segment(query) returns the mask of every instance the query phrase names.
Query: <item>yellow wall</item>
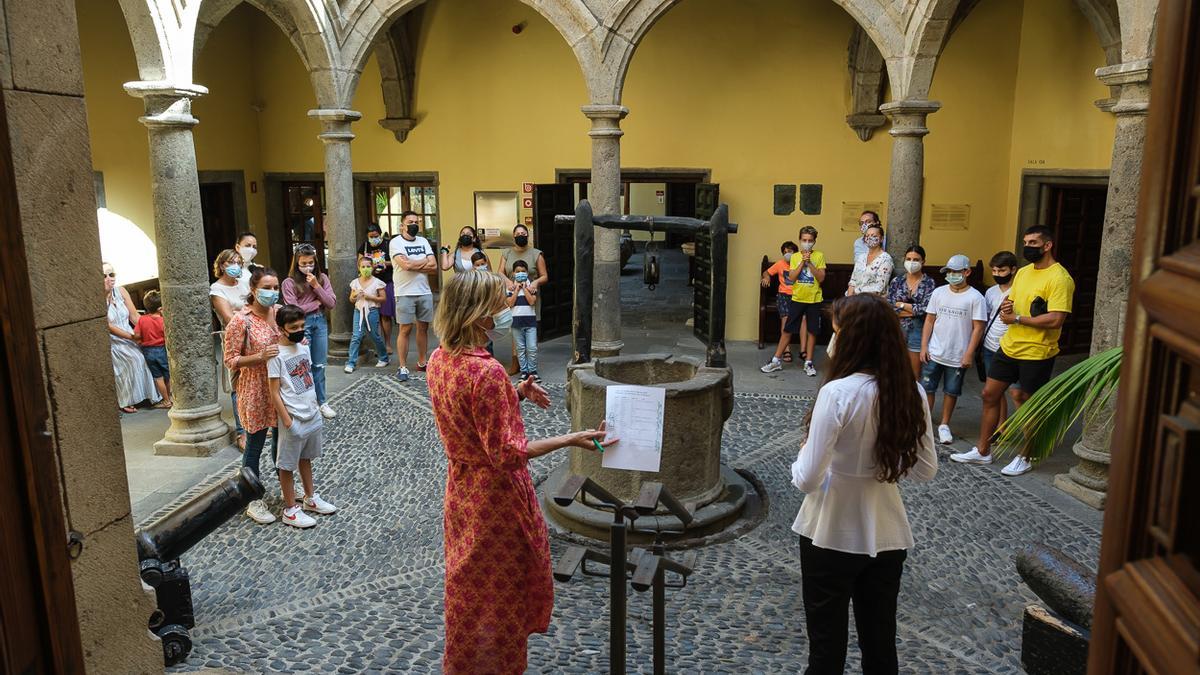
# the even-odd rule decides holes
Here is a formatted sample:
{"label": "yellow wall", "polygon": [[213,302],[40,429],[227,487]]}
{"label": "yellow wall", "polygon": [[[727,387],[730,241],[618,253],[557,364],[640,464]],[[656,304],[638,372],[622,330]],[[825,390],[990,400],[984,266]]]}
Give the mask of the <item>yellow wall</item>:
{"label": "yellow wall", "polygon": [[[832,262],[850,262],[854,232],[841,232],[841,202],[886,201],[891,147],[885,127],[864,144],[845,123],[849,87],[845,59],[853,19],[828,0],[687,0],[662,17],[634,56],[623,99],[631,111],[623,125],[622,158],[624,166],[708,168],[741,231],[731,239],[729,339],[751,339],[757,332],[758,261],[810,223],[821,231],[819,246]],[[433,0],[426,4],[417,56],[417,125],[403,145],[377,123],[385,114],[378,67],[372,58],[362,75],[353,106],[363,113],[352,148],[355,172],[438,172],[442,228],[448,238],[473,220],[474,190],[519,190],[522,182],[552,182],[555,168],[586,168],[590,163],[589,123],[578,109],[588,99],[576,61],[559,34],[535,12],[515,0]],[[926,220],[930,203],[970,203],[972,224],[967,232],[928,232],[923,239],[933,263],[959,251],[983,259],[1014,240],[1020,172],[1032,159],[1038,168],[1105,168],[1111,151],[1113,120],[1091,104],[1108,92],[1091,73],[1104,59],[1092,30],[1069,0],[984,0],[956,32],[943,53],[931,94],[944,108],[930,117],[926,142]],[[246,179],[261,181],[258,195],[247,194],[253,223],[263,224],[262,172],[322,172],[323,158],[319,124],[306,116],[316,103],[308,76],[290,42],[264,15],[243,5],[220,26],[199,62],[197,80],[214,92],[197,103],[196,143],[201,168],[246,170]],[[120,91],[120,82],[136,78],[130,45],[103,39],[121,26],[115,0],[80,2],[86,81],[97,167],[104,171],[112,205],[150,230],[145,131],[136,122],[140,104]],[[823,183],[823,212],[819,215],[772,215],[772,185],[779,183]],[[516,36],[508,28],[524,20],[528,28]]]}

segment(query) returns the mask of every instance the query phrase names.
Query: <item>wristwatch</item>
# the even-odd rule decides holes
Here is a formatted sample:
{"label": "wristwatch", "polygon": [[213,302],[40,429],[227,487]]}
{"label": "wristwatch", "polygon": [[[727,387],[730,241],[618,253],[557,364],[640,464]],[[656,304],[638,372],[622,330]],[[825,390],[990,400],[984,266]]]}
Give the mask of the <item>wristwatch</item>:
{"label": "wristwatch", "polygon": [[448,247],[442,246],[441,248],[440,246],[440,251],[444,253],[449,253],[450,251]]}
{"label": "wristwatch", "polygon": [[1014,322],[1019,325],[1021,324],[1021,315],[1017,314],[1016,313]]}

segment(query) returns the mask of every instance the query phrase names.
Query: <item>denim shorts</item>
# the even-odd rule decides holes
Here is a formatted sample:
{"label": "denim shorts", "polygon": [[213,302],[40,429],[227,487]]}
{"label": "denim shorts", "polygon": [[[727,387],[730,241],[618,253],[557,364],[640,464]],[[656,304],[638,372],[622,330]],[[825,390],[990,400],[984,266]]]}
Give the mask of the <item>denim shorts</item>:
{"label": "denim shorts", "polygon": [[996,352],[985,347],[982,349],[983,357],[983,361],[985,372],[986,374],[990,375],[992,371],[992,365]]}
{"label": "denim shorts", "polygon": [[914,319],[910,321],[909,327],[906,332],[906,340],[908,351],[918,353],[921,351],[922,336],[924,321]]}
{"label": "denim shorts", "polygon": [[147,365],[154,379],[170,377],[166,346],[150,346],[142,348]]}
{"label": "denim shorts", "polygon": [[930,361],[922,366],[920,382],[925,391],[929,394],[934,394],[937,390],[939,382],[943,383],[943,394],[950,396],[957,397],[961,395],[966,369],[961,367],[951,367]]}

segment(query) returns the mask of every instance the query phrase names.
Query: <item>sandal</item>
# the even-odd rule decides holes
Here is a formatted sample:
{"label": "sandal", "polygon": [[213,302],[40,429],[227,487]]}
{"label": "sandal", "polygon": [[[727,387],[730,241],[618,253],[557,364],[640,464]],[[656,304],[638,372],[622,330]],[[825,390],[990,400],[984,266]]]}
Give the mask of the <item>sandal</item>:
{"label": "sandal", "polygon": [[118,407],[120,411],[127,414],[133,414],[137,412],[136,407],[132,406],[126,406],[122,407]]}
{"label": "sandal", "polygon": [[789,350],[784,353],[783,360],[785,362],[790,363],[793,361],[793,357],[791,351]]}
{"label": "sandal", "polygon": [[239,450],[244,452],[246,446],[247,438],[246,433],[240,433],[236,441],[236,444]]}
{"label": "sandal", "polygon": [[170,409],[174,405],[170,402],[166,401],[162,401],[152,406],[155,409]]}

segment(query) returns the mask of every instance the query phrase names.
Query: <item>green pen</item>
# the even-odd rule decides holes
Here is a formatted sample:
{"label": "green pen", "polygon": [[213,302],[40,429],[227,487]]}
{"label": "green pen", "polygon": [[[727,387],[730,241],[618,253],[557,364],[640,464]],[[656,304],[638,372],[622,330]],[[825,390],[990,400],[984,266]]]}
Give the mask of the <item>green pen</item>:
{"label": "green pen", "polygon": [[592,441],[594,445],[598,452],[602,453],[604,452],[604,448],[597,440],[593,438]]}

